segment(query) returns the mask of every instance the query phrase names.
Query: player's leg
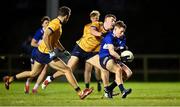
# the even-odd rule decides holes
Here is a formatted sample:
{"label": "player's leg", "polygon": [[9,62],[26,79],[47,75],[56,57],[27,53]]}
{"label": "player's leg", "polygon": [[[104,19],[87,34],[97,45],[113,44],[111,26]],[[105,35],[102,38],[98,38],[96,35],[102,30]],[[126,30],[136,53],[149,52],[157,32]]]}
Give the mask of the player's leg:
{"label": "player's leg", "polygon": [[47,73],[48,65],[45,65],[43,69],[38,77],[38,78],[32,90],[33,93],[37,93],[37,90],[41,82],[43,81],[46,74]]}
{"label": "player's leg", "polygon": [[[94,56],[87,60],[86,61],[86,62],[91,64],[99,69],[100,69],[101,73],[101,77],[103,82],[104,88],[105,96],[106,96],[106,97],[112,98],[112,91],[106,90],[108,89],[109,81],[109,71],[108,71],[101,67],[99,59],[99,55],[98,54]],[[107,96],[105,95],[108,94],[107,95],[109,96]]]}
{"label": "player's leg", "polygon": [[[106,66],[107,70],[111,71],[111,72],[115,73],[115,80],[118,86],[120,91],[121,91],[122,95],[122,98],[126,98],[127,95],[131,93],[131,89],[125,89],[123,85],[123,81],[122,77],[123,79],[122,73],[123,75],[123,71],[120,65],[116,63],[115,63],[113,59],[109,59],[111,60],[108,60]],[[113,89],[108,89],[111,90]]]}
{"label": "player's leg", "polygon": [[[49,76],[47,76],[47,77],[42,84],[42,89],[45,89],[48,85],[50,83],[56,78],[61,77],[59,76],[64,75],[64,73],[60,71],[56,71],[53,75]],[[75,56],[71,56],[71,57],[68,61],[67,66],[68,66],[74,71],[75,68],[79,60],[79,58]]]}
{"label": "player's leg", "polygon": [[89,88],[90,78],[91,80],[91,74],[93,66],[91,64],[87,63],[85,63],[85,67],[84,76],[85,87],[88,88]]}
{"label": "player's leg", "polygon": [[95,67],[94,66],[95,71],[95,75],[97,82],[97,89],[100,93],[101,89],[101,72],[99,68]]}
{"label": "player's leg", "polygon": [[[27,78],[24,89],[25,94],[28,94],[29,92],[30,86],[30,82],[34,79],[32,78]],[[34,64],[34,60],[32,58],[30,59],[31,65],[31,71],[32,69]]]}
{"label": "player's leg", "polygon": [[96,55],[92,57],[89,59],[85,61],[88,63],[89,63],[95,67],[99,69],[100,69],[101,73],[101,77],[103,82],[104,87],[108,86],[109,84],[109,72],[101,67],[99,60],[99,55]]}
{"label": "player's leg", "polygon": [[6,89],[10,89],[9,88],[10,83],[11,83],[15,80],[29,77],[33,78],[34,77],[40,73],[44,66],[44,65],[41,64],[35,61],[32,71],[25,71],[16,75],[12,76],[6,76],[2,79],[4,79]]}
{"label": "player's leg", "polygon": [[25,94],[28,94],[29,92],[30,86],[30,82],[34,79],[32,78],[27,78],[24,89]]}
{"label": "player's leg", "polygon": [[52,68],[58,70],[60,73],[60,71],[65,74],[66,77],[71,86],[73,87],[80,97],[82,99],[83,99],[90,94],[93,90],[94,89],[88,88],[84,89],[86,90],[81,91],[81,90],[72,72],[70,67],[65,64],[61,59],[56,59],[52,61],[48,64],[52,67]]}
{"label": "player's leg", "polygon": [[119,66],[121,66],[124,72],[123,73],[123,79],[124,81],[128,79],[132,76],[132,72],[130,68],[126,65],[123,63]]}

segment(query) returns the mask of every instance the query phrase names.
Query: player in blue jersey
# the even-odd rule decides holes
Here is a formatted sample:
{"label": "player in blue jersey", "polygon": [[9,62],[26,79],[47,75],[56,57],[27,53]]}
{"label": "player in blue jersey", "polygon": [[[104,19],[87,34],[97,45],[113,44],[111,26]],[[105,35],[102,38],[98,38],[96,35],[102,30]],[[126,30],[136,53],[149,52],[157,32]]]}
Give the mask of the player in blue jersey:
{"label": "player in blue jersey", "polygon": [[[33,48],[37,48],[41,41],[43,37],[44,32],[49,23],[50,19],[48,16],[44,16],[41,20],[41,26],[36,32],[34,36],[31,41],[31,45]],[[35,84],[35,85],[32,90],[33,93],[36,93],[40,83],[43,79],[46,73],[47,69],[47,65],[46,64],[38,78],[36,83]],[[31,82],[33,78],[28,78],[25,84],[25,92],[26,94],[29,93],[30,84],[30,80]],[[34,63],[34,59],[31,58],[31,68],[33,67]]]}
{"label": "player in blue jersey", "polygon": [[[103,39],[101,43],[101,47],[99,53],[99,55],[93,56],[95,57],[90,60],[86,62],[88,62],[91,64],[95,65],[100,68],[102,72],[101,72],[104,77],[102,77],[105,90],[105,94],[107,94],[107,96],[105,97],[112,98],[112,92],[115,87],[118,86],[122,94],[122,98],[126,98],[127,95],[131,93],[131,89],[125,89],[123,85],[123,77],[124,79],[124,80],[129,78],[132,74],[132,72],[123,62],[123,61],[125,62],[127,61],[127,57],[124,57],[122,58],[119,51],[121,51],[126,48],[126,38],[124,34],[126,27],[126,25],[122,22],[124,21],[117,21],[113,30],[113,31],[108,33]],[[109,86],[108,87],[108,82],[107,71],[109,71],[113,73],[115,73],[115,81]],[[100,65],[101,67],[98,66]]]}
{"label": "player in blue jersey", "polygon": [[[103,39],[101,43],[101,46],[99,54],[99,59],[101,67],[113,73],[115,73],[115,82],[114,82],[115,84],[116,82],[115,87],[117,83],[117,85],[119,88],[122,94],[122,98],[126,98],[127,95],[131,93],[131,89],[125,89],[123,85],[123,71],[124,73],[123,67],[128,67],[121,61],[125,61],[128,59],[125,57],[122,58],[118,52],[121,49],[125,47],[126,39],[124,35],[124,34],[126,27],[126,26],[123,21],[117,21],[116,23],[113,31],[108,33]],[[111,88],[110,86],[105,88],[105,91],[110,92],[112,92],[112,86]],[[130,69],[127,75],[125,76],[129,77],[129,75],[132,75],[132,71]],[[112,97],[111,95],[110,97]]]}

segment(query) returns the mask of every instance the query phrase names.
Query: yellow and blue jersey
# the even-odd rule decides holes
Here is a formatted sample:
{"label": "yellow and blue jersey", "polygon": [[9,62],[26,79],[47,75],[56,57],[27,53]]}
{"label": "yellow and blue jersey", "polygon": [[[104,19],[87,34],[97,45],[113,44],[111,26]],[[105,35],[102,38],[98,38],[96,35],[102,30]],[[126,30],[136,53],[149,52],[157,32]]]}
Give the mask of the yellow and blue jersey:
{"label": "yellow and blue jersey", "polygon": [[104,33],[108,31],[104,30],[103,25],[103,23],[101,22],[93,22],[91,23],[90,23],[86,25],[85,25],[83,33],[83,36],[80,38],[81,39],[75,42],[79,45],[80,49],[81,47],[84,51],[89,52],[98,52],[100,48],[100,43],[102,39],[102,37],[99,37],[92,35],[90,31],[91,27],[95,27],[95,29],[99,32],[100,32]]}
{"label": "yellow and blue jersey", "polygon": [[[49,35],[50,37],[50,43],[53,45],[51,46],[55,48],[57,43],[58,43],[59,40],[61,36],[62,32],[62,24],[61,24],[59,19],[57,18],[51,21],[50,22],[46,29],[49,29],[53,32]],[[48,54],[49,53],[49,49],[47,48],[45,43],[44,40],[42,40],[38,47],[38,50],[43,53],[47,53]]]}

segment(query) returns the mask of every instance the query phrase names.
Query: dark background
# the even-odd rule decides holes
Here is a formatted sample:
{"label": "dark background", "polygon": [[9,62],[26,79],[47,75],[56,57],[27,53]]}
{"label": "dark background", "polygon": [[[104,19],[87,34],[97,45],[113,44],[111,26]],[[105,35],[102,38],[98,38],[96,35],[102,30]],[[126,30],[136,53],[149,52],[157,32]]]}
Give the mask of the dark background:
{"label": "dark background", "polygon": [[[63,28],[63,35],[61,41],[67,50],[71,51],[76,41],[82,36],[83,26],[91,21],[89,19],[89,13],[94,9],[98,9],[101,13],[101,18],[102,22],[104,17],[108,12],[116,15],[118,19],[123,20],[127,26],[126,36],[127,34],[127,44],[132,51],[136,54],[180,54],[180,49],[179,42],[180,38],[179,27],[179,5],[178,1],[169,0],[59,0],[59,6],[66,5],[72,9],[72,14],[69,21]],[[12,1],[5,1],[1,3],[1,21],[0,44],[0,54],[15,54],[20,52],[21,45],[25,39],[29,36],[33,36],[35,32],[40,26],[40,20],[42,16],[46,15],[46,0],[14,0]]]}

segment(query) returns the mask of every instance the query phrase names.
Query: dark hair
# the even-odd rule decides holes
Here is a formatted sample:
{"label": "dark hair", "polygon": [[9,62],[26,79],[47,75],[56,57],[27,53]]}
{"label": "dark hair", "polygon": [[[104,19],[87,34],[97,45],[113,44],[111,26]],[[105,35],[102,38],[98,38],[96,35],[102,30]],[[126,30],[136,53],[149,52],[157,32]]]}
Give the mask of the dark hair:
{"label": "dark hair", "polygon": [[59,8],[58,13],[59,16],[63,16],[70,15],[71,11],[71,9],[69,7],[63,6]]}
{"label": "dark hair", "polygon": [[116,21],[116,16],[112,14],[108,14],[105,16],[105,20],[107,17],[113,17]]}
{"label": "dark hair", "polygon": [[127,28],[126,24],[122,21],[120,20],[116,22],[115,25],[116,26],[120,28],[121,27],[123,27],[125,30]]}
{"label": "dark hair", "polygon": [[43,18],[42,16],[41,23],[42,23],[46,20],[50,21],[50,17],[48,16],[44,16]]}

